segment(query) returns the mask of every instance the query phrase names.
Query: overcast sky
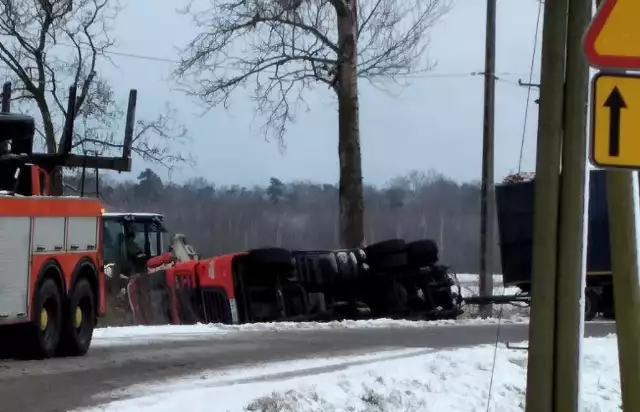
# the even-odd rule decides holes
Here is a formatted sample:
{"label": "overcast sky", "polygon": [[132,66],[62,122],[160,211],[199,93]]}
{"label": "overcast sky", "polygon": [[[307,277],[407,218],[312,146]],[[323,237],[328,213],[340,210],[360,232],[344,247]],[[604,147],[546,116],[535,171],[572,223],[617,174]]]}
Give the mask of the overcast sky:
{"label": "overcast sky", "polygon": [[[431,32],[432,43],[428,51],[430,58],[438,63],[432,73],[412,80],[412,85],[398,97],[392,97],[361,82],[361,132],[364,178],[367,183],[382,185],[392,178],[412,170],[426,171],[433,169],[459,181],[479,180],[481,172],[483,77],[472,73],[482,71],[484,66],[485,16],[485,0],[455,0],[454,7]],[[335,183],[338,178],[337,149],[337,115],[328,90],[321,88],[307,99],[312,110],[301,114],[286,136],[287,148],[282,154],[275,142],[267,142],[250,125],[253,107],[243,89],[236,93],[231,111],[220,107],[201,117],[201,108],[197,103],[170,89],[175,85],[167,80],[173,65],[113,56],[118,68],[104,67],[116,91],[126,98],[127,89],[134,87],[139,90],[139,116],[152,116],[169,98],[180,111],[180,120],[188,125],[193,141],[189,150],[196,156],[197,166],[174,173],[172,178],[179,181],[192,176],[201,176],[218,184],[267,184],[271,175],[286,181],[303,179]],[[496,180],[517,169],[523,126],[527,89],[517,85],[519,77],[527,82],[533,49],[538,0],[498,0],[497,71],[501,80],[497,83],[496,106]],[[117,51],[177,59],[175,47],[184,44],[196,34],[186,17],[175,14],[176,2],[168,0],[136,0],[127,2],[116,27]],[[524,170],[533,170],[535,161],[535,133],[538,111],[533,101],[538,97],[537,89],[533,89],[525,141]],[[540,32],[534,74],[534,83],[539,79]],[[145,165],[139,162],[134,167],[138,170]]]}

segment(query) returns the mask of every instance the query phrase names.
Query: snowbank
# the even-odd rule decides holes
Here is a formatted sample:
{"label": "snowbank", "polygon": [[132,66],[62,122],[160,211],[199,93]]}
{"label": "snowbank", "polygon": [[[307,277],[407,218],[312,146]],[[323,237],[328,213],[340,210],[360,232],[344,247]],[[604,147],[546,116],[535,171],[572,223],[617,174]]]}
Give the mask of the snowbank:
{"label": "snowbank", "polygon": [[118,327],[99,328],[94,331],[93,346],[129,345],[139,342],[175,341],[182,340],[207,339],[218,335],[245,332],[284,331],[302,330],[300,331],[341,329],[400,328],[416,328],[484,325],[501,323],[510,324],[528,322],[528,318],[517,315],[502,318],[419,321],[385,319],[336,321],[323,323],[317,322],[286,322],[258,323],[237,325],[219,324],[173,325]]}
{"label": "snowbank", "polygon": [[[478,347],[443,351],[430,351],[426,349],[413,349],[383,352],[371,355],[274,363],[245,369],[201,374],[172,381],[144,386],[134,386],[120,391],[101,394],[100,400],[129,397],[89,411],[123,412],[136,411],[162,412],[249,411],[295,412],[360,410],[386,412],[422,411],[427,412],[466,412],[486,410],[495,349],[491,344]],[[605,338],[586,338],[584,348],[582,395],[584,411],[608,411],[619,410],[620,396],[616,337],[612,335]],[[526,376],[527,351],[511,350],[500,344],[496,353],[495,373],[491,395],[491,411],[514,412],[523,411]]]}
{"label": "snowbank", "polygon": [[[479,275],[470,273],[462,273],[456,275],[458,279],[461,284],[466,285],[472,284],[477,286],[479,282]],[[494,286],[497,285],[501,286],[503,281],[502,274],[494,274],[493,276]]]}

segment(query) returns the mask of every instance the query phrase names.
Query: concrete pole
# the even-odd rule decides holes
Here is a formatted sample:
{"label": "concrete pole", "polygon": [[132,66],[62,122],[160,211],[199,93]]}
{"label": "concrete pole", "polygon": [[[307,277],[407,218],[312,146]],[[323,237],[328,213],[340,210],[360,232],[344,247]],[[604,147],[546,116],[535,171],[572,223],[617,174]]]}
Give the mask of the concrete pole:
{"label": "concrete pole", "polygon": [[[624,411],[640,411],[640,342],[640,296],[638,272],[637,247],[637,236],[635,222],[636,214],[633,185],[633,172],[622,170],[609,170],[607,174],[607,191],[609,215],[611,260],[613,276],[614,300],[614,307],[616,318],[617,339],[622,399],[622,407]],[[603,0],[596,0],[597,7],[601,6]]]}
{"label": "concrete pole", "polygon": [[558,234],[559,177],[563,132],[563,105],[565,73],[565,52],[567,33],[568,0],[545,1],[542,49],[540,101],[538,129],[534,209],[532,288],[532,299],[529,334],[529,349],[527,379],[526,412],[553,412],[553,396],[555,337],[557,246]]}
{"label": "concrete pole", "polygon": [[[495,108],[495,85],[496,81],[495,70],[496,17],[496,0],[487,0],[485,58],[484,83],[483,145],[481,191],[480,262],[479,284],[480,296],[488,297],[493,295],[493,274],[494,270],[493,259],[495,232],[494,223],[495,213],[494,176],[494,130]],[[491,316],[492,304],[483,304],[480,308],[481,316]]]}
{"label": "concrete pole", "polygon": [[640,296],[638,272],[635,218],[635,206],[633,188],[633,172],[621,170],[609,170],[607,174],[607,184],[611,251],[617,336],[618,346],[622,401],[624,411],[640,411],[640,352]]}
{"label": "concrete pole", "polygon": [[564,135],[562,147],[562,172],[561,176],[558,260],[556,299],[555,371],[554,386],[554,411],[573,412],[580,412],[580,367],[584,317],[583,302],[586,279],[583,268],[585,255],[583,246],[584,238],[585,187],[587,148],[586,128],[589,94],[589,67],[583,51],[583,36],[590,22],[592,14],[592,0],[570,0],[568,17],[564,123]]}

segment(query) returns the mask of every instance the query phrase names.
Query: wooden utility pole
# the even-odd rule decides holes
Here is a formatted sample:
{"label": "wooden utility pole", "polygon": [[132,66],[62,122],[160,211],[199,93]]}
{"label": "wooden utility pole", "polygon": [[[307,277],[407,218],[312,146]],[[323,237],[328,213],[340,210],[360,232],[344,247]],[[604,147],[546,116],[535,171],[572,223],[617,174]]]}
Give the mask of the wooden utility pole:
{"label": "wooden utility pole", "polygon": [[562,138],[563,128],[564,95],[568,0],[545,1],[541,63],[540,105],[538,127],[534,211],[532,281],[532,298],[529,333],[529,349],[527,379],[526,412],[553,412],[554,390],[553,392],[554,370],[556,288],[559,188]]}
{"label": "wooden utility pole", "polygon": [[592,0],[569,0],[566,57],[566,75],[564,99],[564,134],[562,142],[562,167],[560,191],[559,230],[556,299],[555,365],[554,378],[554,411],[569,412],[580,412],[580,368],[584,318],[583,300],[586,280],[584,266],[584,240],[585,184],[587,172],[586,162],[587,156],[587,134],[586,136],[589,81],[589,67],[584,53],[583,36],[589,25],[592,13]]}
{"label": "wooden utility pole", "polygon": [[[493,295],[493,254],[495,246],[494,237],[495,230],[494,226],[495,210],[494,181],[494,130],[495,108],[495,54],[496,32],[496,0],[487,0],[485,60],[484,81],[483,149],[482,164],[481,197],[480,258],[480,272],[479,276],[480,296],[485,297]],[[492,304],[481,305],[481,315],[490,316]]]}

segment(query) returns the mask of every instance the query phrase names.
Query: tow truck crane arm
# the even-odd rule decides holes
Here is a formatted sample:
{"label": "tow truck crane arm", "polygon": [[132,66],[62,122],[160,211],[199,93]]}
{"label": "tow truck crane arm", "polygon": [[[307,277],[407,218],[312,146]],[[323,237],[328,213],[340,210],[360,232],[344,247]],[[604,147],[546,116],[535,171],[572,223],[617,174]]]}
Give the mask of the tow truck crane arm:
{"label": "tow truck crane arm", "polygon": [[199,260],[200,258],[193,247],[186,239],[186,235],[177,233],[172,236],[169,248],[169,251],[161,255],[150,259],[147,263],[148,272],[152,273],[174,265],[176,263]]}

